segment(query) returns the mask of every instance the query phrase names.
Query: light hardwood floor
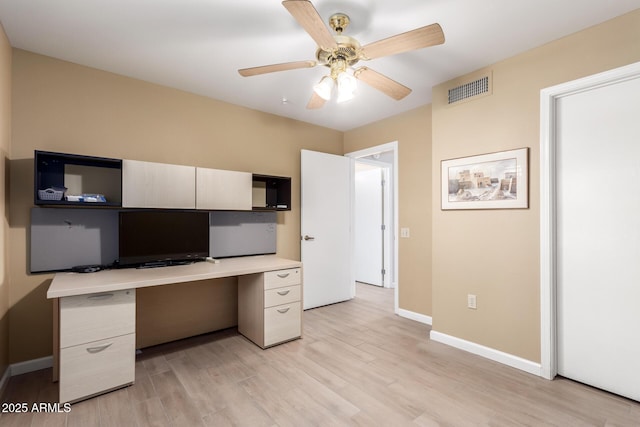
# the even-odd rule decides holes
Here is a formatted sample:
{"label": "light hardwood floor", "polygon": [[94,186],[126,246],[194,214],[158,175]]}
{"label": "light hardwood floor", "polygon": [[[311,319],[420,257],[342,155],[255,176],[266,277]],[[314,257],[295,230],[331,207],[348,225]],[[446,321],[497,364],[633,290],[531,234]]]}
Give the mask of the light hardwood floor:
{"label": "light hardwood floor", "polygon": [[[69,413],[0,414],[1,426],[227,426],[311,426],[315,425],[408,426],[640,426],[640,404],[566,379],[548,381],[429,340],[429,326],[393,315],[393,291],[359,284],[355,300],[304,312],[304,338],[263,351],[231,329],[147,349],[138,357],[136,364],[136,383],[132,386],[75,404]],[[57,401],[57,386],[51,382],[51,369],[12,377],[2,401],[15,403],[52,402]]]}

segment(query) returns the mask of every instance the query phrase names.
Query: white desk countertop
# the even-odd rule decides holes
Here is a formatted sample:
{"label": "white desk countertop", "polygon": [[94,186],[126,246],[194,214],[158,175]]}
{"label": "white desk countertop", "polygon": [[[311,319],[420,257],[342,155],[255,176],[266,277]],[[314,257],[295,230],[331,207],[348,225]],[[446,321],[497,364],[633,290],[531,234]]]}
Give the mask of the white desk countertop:
{"label": "white desk countertop", "polygon": [[48,299],[103,292],[111,292],[121,290],[169,284],[227,277],[301,267],[302,262],[282,258],[272,255],[242,257],[221,259],[219,263],[201,262],[186,265],[141,269],[131,268],[107,270],[93,273],[56,273],[47,293]]}

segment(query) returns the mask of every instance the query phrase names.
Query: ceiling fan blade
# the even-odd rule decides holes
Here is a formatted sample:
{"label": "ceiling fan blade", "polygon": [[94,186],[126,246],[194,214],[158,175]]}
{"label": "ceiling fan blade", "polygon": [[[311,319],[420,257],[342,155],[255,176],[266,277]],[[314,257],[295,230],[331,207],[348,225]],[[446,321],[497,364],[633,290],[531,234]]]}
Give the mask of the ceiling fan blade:
{"label": "ceiling fan blade", "polygon": [[314,91],[306,107],[308,109],[318,109],[322,107],[323,107],[326,102],[327,101],[315,93],[315,91]]}
{"label": "ceiling fan blade", "polygon": [[361,67],[354,72],[355,77],[376,89],[397,100],[401,100],[402,99],[411,93],[411,89],[367,67]]}
{"label": "ceiling fan blade", "polygon": [[286,0],[281,3],[313,39],[319,47],[327,49],[330,48],[337,48],[337,44],[333,36],[325,24],[317,11],[311,2],[306,0]]}
{"label": "ceiling fan blade", "polygon": [[445,40],[443,31],[439,24],[435,23],[430,25],[400,34],[368,44],[362,48],[362,55],[364,59],[372,59],[427,47],[442,44]]}
{"label": "ceiling fan blade", "polygon": [[296,69],[307,68],[311,68],[317,65],[316,61],[312,61],[302,61],[292,62],[262,66],[242,69],[238,70],[239,74],[246,77],[269,73]]}

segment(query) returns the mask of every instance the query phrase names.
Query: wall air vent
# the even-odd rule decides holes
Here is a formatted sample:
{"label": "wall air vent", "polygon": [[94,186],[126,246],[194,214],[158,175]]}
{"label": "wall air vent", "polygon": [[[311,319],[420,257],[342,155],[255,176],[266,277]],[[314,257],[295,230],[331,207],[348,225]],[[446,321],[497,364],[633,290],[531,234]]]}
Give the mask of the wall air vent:
{"label": "wall air vent", "polygon": [[489,93],[490,91],[490,81],[489,76],[485,76],[478,79],[455,87],[448,90],[448,104],[452,104],[470,98]]}

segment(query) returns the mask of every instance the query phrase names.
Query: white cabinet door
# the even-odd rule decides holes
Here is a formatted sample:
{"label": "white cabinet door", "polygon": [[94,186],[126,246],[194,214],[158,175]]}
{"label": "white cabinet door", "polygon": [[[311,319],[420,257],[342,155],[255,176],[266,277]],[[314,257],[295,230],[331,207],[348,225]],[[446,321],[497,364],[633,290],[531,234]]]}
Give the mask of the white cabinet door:
{"label": "white cabinet door", "polygon": [[252,174],[247,172],[243,172],[202,168],[196,168],[196,209],[223,210],[252,210]]}
{"label": "white cabinet door", "polygon": [[196,180],[195,167],[191,166],[176,165],[130,160],[123,160],[122,171],[122,207],[161,208],[170,208],[191,209],[195,208]]}

